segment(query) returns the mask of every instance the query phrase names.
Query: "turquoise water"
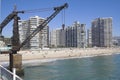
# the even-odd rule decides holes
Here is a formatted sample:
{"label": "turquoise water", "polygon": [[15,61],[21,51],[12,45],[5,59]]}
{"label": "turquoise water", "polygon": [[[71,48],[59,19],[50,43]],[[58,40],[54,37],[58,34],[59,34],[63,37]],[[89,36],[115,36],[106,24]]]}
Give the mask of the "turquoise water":
{"label": "turquoise water", "polygon": [[24,68],[25,74],[23,78],[25,80],[120,80],[120,55],[116,54],[117,55],[101,56],[97,57],[83,58],[76,58],[72,59],[58,60],[56,61],[43,63],[37,66],[27,66]]}

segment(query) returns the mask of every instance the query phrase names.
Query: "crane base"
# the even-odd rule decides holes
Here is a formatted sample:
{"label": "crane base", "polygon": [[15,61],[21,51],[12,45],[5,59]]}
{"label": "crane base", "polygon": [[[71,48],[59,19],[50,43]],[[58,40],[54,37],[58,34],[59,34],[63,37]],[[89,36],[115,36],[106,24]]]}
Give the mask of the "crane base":
{"label": "crane base", "polygon": [[9,54],[10,59],[9,60],[9,67],[11,72],[13,68],[16,68],[16,73],[19,74],[23,74],[22,65],[22,55],[20,54]]}

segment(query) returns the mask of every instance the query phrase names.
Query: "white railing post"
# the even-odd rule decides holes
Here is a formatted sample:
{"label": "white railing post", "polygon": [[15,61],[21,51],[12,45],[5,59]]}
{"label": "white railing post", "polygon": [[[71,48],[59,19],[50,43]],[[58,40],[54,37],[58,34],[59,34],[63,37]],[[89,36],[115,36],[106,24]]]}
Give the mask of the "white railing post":
{"label": "white railing post", "polygon": [[1,76],[3,79],[4,80],[17,80],[15,79],[19,80],[23,80],[23,79],[16,75],[16,68],[11,69],[14,71],[12,72],[11,72],[2,66],[0,64],[0,80],[1,80]]}
{"label": "white railing post", "polygon": [[16,80],[16,68],[13,68],[13,80]]}

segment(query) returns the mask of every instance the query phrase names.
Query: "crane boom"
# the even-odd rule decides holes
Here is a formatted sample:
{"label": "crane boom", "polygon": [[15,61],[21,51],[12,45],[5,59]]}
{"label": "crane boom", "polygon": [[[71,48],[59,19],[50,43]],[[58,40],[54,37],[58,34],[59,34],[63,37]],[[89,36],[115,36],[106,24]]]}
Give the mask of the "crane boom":
{"label": "crane boom", "polygon": [[61,10],[68,7],[68,4],[66,2],[64,5],[57,7],[54,8],[54,13],[44,21],[43,22],[43,23],[38,26],[26,39],[22,42],[18,48],[19,51],[21,47],[22,48],[27,42],[28,41],[32,38],[40,31],[54,18]]}

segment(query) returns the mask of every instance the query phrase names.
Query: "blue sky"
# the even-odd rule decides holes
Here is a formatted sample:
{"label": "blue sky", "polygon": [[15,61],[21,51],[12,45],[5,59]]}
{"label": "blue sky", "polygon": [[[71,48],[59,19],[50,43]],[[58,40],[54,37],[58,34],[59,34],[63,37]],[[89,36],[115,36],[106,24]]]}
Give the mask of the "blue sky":
{"label": "blue sky", "polygon": [[[89,29],[91,26],[91,21],[95,19],[95,18],[102,17],[112,17],[113,19],[113,35],[116,36],[120,36],[120,9],[120,0],[1,0],[0,9],[1,14],[0,21],[0,22],[10,13],[11,13],[15,4],[17,5],[17,10],[27,10],[34,9],[47,8],[51,8],[57,6],[63,5],[66,1],[69,5],[68,9],[66,9],[65,14],[65,23],[67,26],[72,25],[74,21],[80,21],[78,22],[86,24],[86,29]],[[41,17],[45,18],[49,16],[54,12],[52,10],[48,12],[31,13],[19,14],[19,16],[24,20],[25,18],[25,20],[29,19],[30,16],[35,16],[37,15]],[[53,29],[60,28],[62,24],[62,13],[60,13],[49,23],[50,29],[50,30]],[[4,34],[7,38],[8,37],[12,36],[12,23],[14,22],[10,22],[4,29],[3,32],[3,36]]]}

